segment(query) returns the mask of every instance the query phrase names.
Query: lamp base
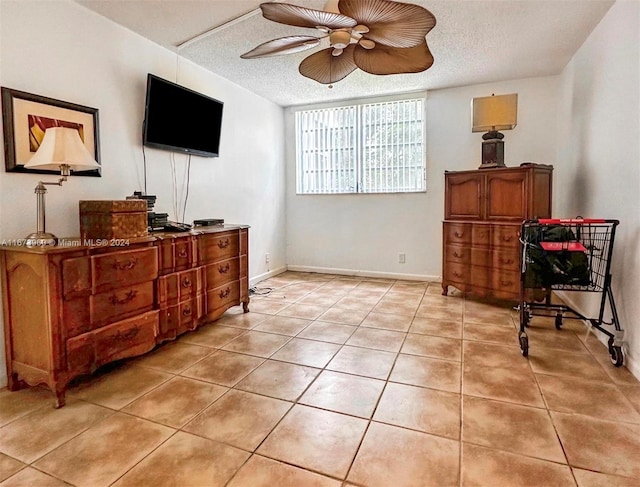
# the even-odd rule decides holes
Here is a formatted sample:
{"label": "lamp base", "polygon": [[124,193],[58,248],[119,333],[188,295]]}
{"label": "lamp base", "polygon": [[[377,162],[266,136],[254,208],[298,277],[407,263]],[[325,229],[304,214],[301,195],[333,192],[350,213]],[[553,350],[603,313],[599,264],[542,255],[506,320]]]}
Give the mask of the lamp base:
{"label": "lamp base", "polygon": [[58,238],[54,235],[50,233],[46,232],[36,232],[29,235],[25,238],[26,241],[25,245],[30,248],[35,247],[53,246],[57,244]]}
{"label": "lamp base", "polygon": [[501,167],[506,167],[504,161],[504,142],[499,139],[491,139],[482,141],[482,163],[479,169]]}

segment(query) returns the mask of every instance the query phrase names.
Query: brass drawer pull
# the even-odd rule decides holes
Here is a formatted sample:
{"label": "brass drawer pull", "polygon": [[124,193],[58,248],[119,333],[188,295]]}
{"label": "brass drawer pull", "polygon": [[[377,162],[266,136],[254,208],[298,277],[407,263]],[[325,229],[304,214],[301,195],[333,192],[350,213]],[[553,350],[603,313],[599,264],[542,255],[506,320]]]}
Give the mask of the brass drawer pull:
{"label": "brass drawer pull", "polygon": [[227,262],[225,266],[220,265],[218,268],[220,274],[225,274],[229,272],[230,268],[230,264],[228,263]]}
{"label": "brass drawer pull", "polygon": [[183,309],[182,314],[184,317],[188,317],[191,316],[192,312],[190,306],[185,306]]}
{"label": "brass drawer pull", "polygon": [[230,242],[229,238],[224,239],[226,240],[219,240],[217,246],[221,249],[227,248],[230,244]]}
{"label": "brass drawer pull", "polygon": [[504,235],[501,237],[502,241],[509,242],[513,240],[513,235],[509,235],[505,236]]}
{"label": "brass drawer pull", "polygon": [[219,293],[219,297],[222,299],[223,299],[229,296],[231,292],[230,288],[226,288],[224,291],[220,291]]}
{"label": "brass drawer pull", "polygon": [[513,285],[513,282],[509,280],[509,281],[500,280],[501,286],[508,287]]}
{"label": "brass drawer pull", "polygon": [[182,281],[182,286],[183,288],[187,288],[191,287],[192,283],[188,277],[185,277]]}
{"label": "brass drawer pull", "polygon": [[453,272],[453,276],[457,278],[463,278],[463,274],[461,274],[457,272]]}
{"label": "brass drawer pull", "polygon": [[120,299],[116,294],[112,295],[109,299],[112,305],[122,305],[127,303],[133,300],[136,296],[138,292],[137,290],[131,290],[126,293],[125,297],[124,297]]}
{"label": "brass drawer pull", "polygon": [[460,232],[456,231],[454,233],[455,237],[460,238],[462,238],[464,234],[464,232]]}
{"label": "brass drawer pull", "polygon": [[188,253],[186,249],[183,248],[178,251],[178,257],[181,258],[186,258],[188,257]]}
{"label": "brass drawer pull", "polygon": [[139,329],[140,328],[136,327],[130,329],[125,332],[121,332],[119,331],[114,337],[114,341],[120,341],[120,340],[124,341],[129,340],[135,337],[139,333]]}
{"label": "brass drawer pull", "polygon": [[132,258],[125,262],[119,261],[115,261],[112,266],[113,269],[118,270],[130,270],[134,268],[136,266],[137,262],[137,258]]}
{"label": "brass drawer pull", "polygon": [[458,254],[458,253],[454,251],[453,254],[454,257],[458,258],[462,258],[464,256],[460,254]]}
{"label": "brass drawer pull", "polygon": [[501,263],[504,264],[509,265],[514,263],[514,260],[509,258],[510,259],[501,259]]}

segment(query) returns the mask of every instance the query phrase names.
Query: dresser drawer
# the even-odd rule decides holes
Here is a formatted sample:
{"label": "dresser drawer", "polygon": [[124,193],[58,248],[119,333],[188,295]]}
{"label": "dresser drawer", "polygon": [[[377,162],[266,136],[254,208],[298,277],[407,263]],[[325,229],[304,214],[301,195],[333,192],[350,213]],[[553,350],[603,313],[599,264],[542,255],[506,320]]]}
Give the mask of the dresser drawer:
{"label": "dresser drawer", "polygon": [[473,266],[488,267],[492,267],[493,263],[493,251],[487,249],[477,248],[471,248],[471,263]]}
{"label": "dresser drawer", "polygon": [[236,257],[236,258],[229,259],[212,264],[206,265],[206,277],[207,289],[212,289],[218,287],[226,282],[237,280],[239,276],[239,263],[240,259]]}
{"label": "dresser drawer", "polygon": [[471,284],[475,287],[488,288],[492,288],[492,280],[493,270],[489,268],[485,267],[475,266],[471,266],[470,271],[470,280]]}
{"label": "dresser drawer", "polygon": [[520,226],[494,225],[492,233],[492,243],[493,247],[514,248],[519,248],[519,236]]}
{"label": "dresser drawer", "polygon": [[444,225],[444,235],[446,244],[470,244],[472,236],[472,225],[470,224],[451,223],[445,222]]}
{"label": "dresser drawer", "polygon": [[195,237],[188,235],[183,236],[173,236],[169,237],[165,236],[160,237],[162,240],[158,243],[159,255],[159,274],[163,275],[182,270],[188,269],[195,266],[197,262],[197,249]]}
{"label": "dresser drawer", "polygon": [[447,262],[445,265],[445,273],[444,280],[454,283],[466,283],[470,282],[470,273],[469,275],[470,266],[465,264]]}
{"label": "dresser drawer", "polygon": [[493,267],[495,268],[514,271],[518,272],[520,268],[519,257],[519,250],[497,250],[493,252]]}
{"label": "dresser drawer", "polygon": [[491,241],[491,226],[487,225],[473,225],[472,230],[472,245],[476,247],[486,247],[490,245]]}
{"label": "dresser drawer", "polygon": [[445,245],[445,260],[449,262],[453,262],[457,263],[468,264],[471,262],[471,248],[458,245]]}
{"label": "dresser drawer", "polygon": [[156,278],[158,274],[158,260],[157,249],[153,247],[141,249],[108,253],[91,257],[92,277],[93,292],[99,292],[128,285],[146,281],[150,281]]}
{"label": "dresser drawer", "polygon": [[208,291],[206,294],[206,312],[208,314],[217,309],[233,303],[237,303],[239,301],[240,289],[239,281],[234,281]]}
{"label": "dresser drawer", "polygon": [[99,326],[137,314],[147,311],[152,309],[154,304],[154,283],[151,281],[97,294],[90,297],[91,323],[93,327]]}
{"label": "dresser drawer", "polygon": [[155,346],[155,338],[158,333],[158,311],[151,311],[135,317],[121,321],[88,333],[67,340],[67,368],[75,372],[82,371],[91,371],[102,365],[112,361],[134,356],[147,352]]}
{"label": "dresser drawer", "polygon": [[178,272],[160,277],[157,282],[157,301],[161,307],[166,304],[172,305],[184,300],[195,296],[203,291],[205,287],[205,267],[199,267],[186,271]]}
{"label": "dresser drawer", "polygon": [[207,264],[215,262],[239,255],[239,236],[238,232],[224,232],[212,234],[202,236],[200,240],[199,251],[199,256],[200,264]]}
{"label": "dresser drawer", "polygon": [[518,294],[520,289],[520,273],[516,271],[497,270],[499,271],[494,271],[493,276],[492,288],[498,291],[509,293]]}
{"label": "dresser drawer", "polygon": [[204,315],[204,299],[203,295],[198,295],[191,299],[160,309],[159,314],[159,327],[160,331],[159,336],[160,341],[171,339],[187,331],[193,330],[197,327],[199,319]]}

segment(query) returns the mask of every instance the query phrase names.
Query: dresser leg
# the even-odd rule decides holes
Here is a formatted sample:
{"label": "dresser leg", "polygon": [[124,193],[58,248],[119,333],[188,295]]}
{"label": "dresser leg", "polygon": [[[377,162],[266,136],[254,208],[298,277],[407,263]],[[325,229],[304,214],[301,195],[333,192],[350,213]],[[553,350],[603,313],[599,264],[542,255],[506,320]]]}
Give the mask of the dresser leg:
{"label": "dresser leg", "polygon": [[13,391],[17,391],[25,388],[29,386],[25,382],[18,378],[18,373],[9,373],[7,380],[7,386],[8,390]]}
{"label": "dresser leg", "polygon": [[443,296],[447,296],[448,294],[448,288],[449,286],[443,283],[442,286],[443,290],[442,294]]}
{"label": "dresser leg", "polygon": [[242,303],[244,313],[248,313],[249,311],[249,303],[250,299],[248,297],[245,302],[244,300]]}
{"label": "dresser leg", "polygon": [[55,408],[58,409],[64,406],[66,401],[65,400],[65,391],[66,387],[64,386],[56,386],[54,390],[54,392],[56,396]]}

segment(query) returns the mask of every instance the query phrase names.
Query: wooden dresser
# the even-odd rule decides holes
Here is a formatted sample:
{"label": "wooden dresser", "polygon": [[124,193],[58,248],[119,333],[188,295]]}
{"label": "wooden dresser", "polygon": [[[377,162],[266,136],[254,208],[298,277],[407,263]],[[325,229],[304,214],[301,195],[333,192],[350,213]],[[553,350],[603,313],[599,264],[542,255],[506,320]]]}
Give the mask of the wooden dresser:
{"label": "wooden dresser", "polygon": [[443,223],[443,276],[442,280],[443,294],[447,294],[450,285],[464,292],[478,296],[514,300],[519,298],[520,277],[519,266],[520,259],[519,230],[523,219],[551,217],[552,203],[552,166],[526,163],[519,167],[486,169],[445,173],[445,219]]}
{"label": "wooden dresser", "polygon": [[76,376],[93,372],[100,366],[112,361],[145,353],[161,343],[219,317],[230,307],[241,303],[248,313],[248,226],[221,226],[185,233],[162,233],[126,241],[104,241],[105,245],[84,245],[80,239],[62,239],[57,247],[30,248],[19,246],[0,246],[0,267],[2,283],[6,354],[9,390],[15,390],[25,385],[47,384],[56,395],[56,408],[64,405],[65,386]]}

